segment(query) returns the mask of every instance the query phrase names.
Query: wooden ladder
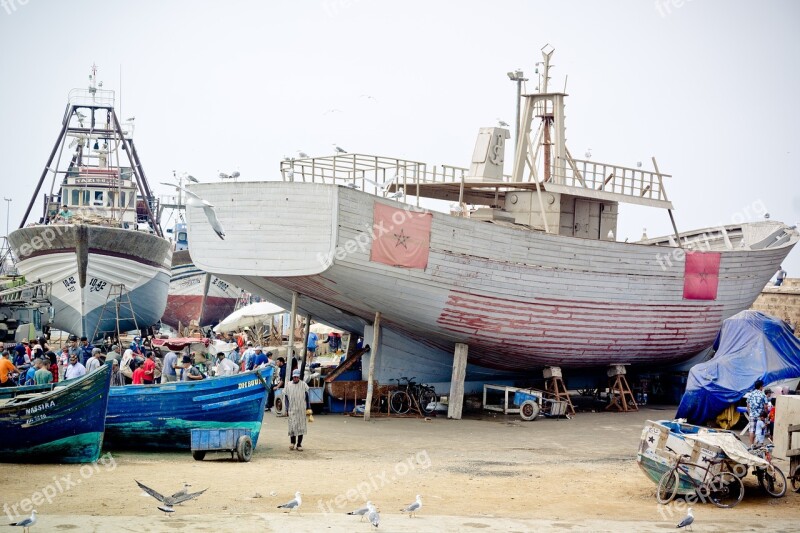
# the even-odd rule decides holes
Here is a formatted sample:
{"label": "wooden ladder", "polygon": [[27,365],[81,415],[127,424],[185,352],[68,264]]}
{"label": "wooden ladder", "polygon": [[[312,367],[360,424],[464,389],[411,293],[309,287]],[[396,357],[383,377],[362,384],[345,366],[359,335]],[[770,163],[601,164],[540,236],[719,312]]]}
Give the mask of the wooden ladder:
{"label": "wooden ladder", "polygon": [[[114,317],[116,326],[115,327],[117,338],[121,336],[120,326],[120,322],[129,318],[120,318],[120,311],[125,310],[130,311],[130,316],[134,323],[134,329],[139,330],[138,325],[133,307],[127,290],[124,284],[112,284],[110,288],[106,301],[101,310],[93,337],[93,341],[98,338],[99,329],[105,316],[106,311],[108,307],[113,306]],[[106,334],[106,331],[101,332]]]}
{"label": "wooden ladder", "polygon": [[624,374],[620,373],[609,377],[609,386],[610,404],[606,406],[606,410],[614,409],[620,412],[638,411],[638,406]]}

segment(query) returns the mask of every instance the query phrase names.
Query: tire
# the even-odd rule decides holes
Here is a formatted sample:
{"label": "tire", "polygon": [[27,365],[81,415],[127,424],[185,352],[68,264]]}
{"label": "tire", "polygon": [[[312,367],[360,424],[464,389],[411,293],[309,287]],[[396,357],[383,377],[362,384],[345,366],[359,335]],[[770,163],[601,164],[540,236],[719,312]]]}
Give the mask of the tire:
{"label": "tire", "polygon": [[248,462],[252,459],[253,445],[250,436],[242,435],[238,440],[236,450],[237,457],[240,462]]}
{"label": "tire", "polygon": [[206,451],[202,450],[193,450],[192,453],[192,457],[197,461],[202,461],[206,455]]}
{"label": "tire", "polygon": [[420,408],[423,412],[423,414],[428,415],[435,411],[436,403],[438,399],[436,394],[433,389],[428,388],[421,391],[419,397]]}
{"label": "tire", "polygon": [[786,494],[787,486],[786,478],[782,471],[777,467],[773,466],[774,474],[771,474],[765,469],[758,478],[759,483],[764,490],[771,496],[775,498],[783,497]]}
{"label": "tire", "polygon": [[792,489],[796,492],[800,493],[800,465],[794,471],[791,479]]}
{"label": "tire", "polygon": [[540,406],[536,401],[532,400],[525,400],[520,406],[520,416],[522,420],[529,421],[534,421],[538,415],[540,411]]}
{"label": "tire", "polygon": [[743,498],[745,490],[741,479],[729,472],[722,472],[721,474],[714,476],[709,486],[709,499],[717,506],[723,508],[731,508],[737,505]]}
{"label": "tire", "polygon": [[396,414],[407,414],[411,405],[411,401],[409,395],[404,391],[398,390],[392,392],[390,399],[390,407],[392,412]]}
{"label": "tire", "polygon": [[284,411],[283,406],[283,402],[282,397],[276,397],[274,400],[274,407],[273,409],[275,416],[282,416]]}
{"label": "tire", "polygon": [[664,473],[659,481],[656,493],[656,499],[659,504],[665,505],[672,501],[677,495],[679,484],[679,475],[677,469],[670,469]]}

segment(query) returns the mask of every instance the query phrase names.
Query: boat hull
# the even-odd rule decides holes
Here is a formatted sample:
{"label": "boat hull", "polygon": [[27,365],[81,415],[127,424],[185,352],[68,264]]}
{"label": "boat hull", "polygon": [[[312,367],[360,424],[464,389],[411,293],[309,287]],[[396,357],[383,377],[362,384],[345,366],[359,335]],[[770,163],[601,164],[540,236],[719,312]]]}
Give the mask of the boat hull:
{"label": "boat hull", "polygon": [[[119,301],[119,329],[123,332],[152,325],[158,322],[166,306],[169,283],[169,267],[172,252],[169,242],[155,235],[124,229],[84,225],[28,226],[12,232],[9,238],[12,248],[19,259],[17,267],[28,279],[52,282],[51,301],[54,313],[53,327],[73,334],[90,337],[117,330],[116,305]],[[112,286],[122,284],[127,292],[122,298],[111,295]]]}
{"label": "boat hull", "polygon": [[255,447],[261,429],[267,394],[267,385],[271,380],[272,368],[229,376],[201,380],[149,385],[132,385],[111,388],[106,424],[106,447],[115,448],[188,449],[191,443],[191,429],[239,428],[248,429]]}
{"label": "boat hull", "polygon": [[[720,258],[716,294],[707,300],[685,298],[686,258],[674,248],[561,236],[432,212],[425,268],[405,268],[374,260],[373,247],[377,227],[376,204],[392,207],[399,215],[394,226],[380,230],[400,235],[407,206],[355,190],[317,183],[262,182],[254,183],[193,185],[191,189],[202,197],[219,198],[217,215],[227,232],[223,243],[213,233],[201,209],[188,208],[190,250],[197,266],[281,306],[289,304],[293,292],[298,293],[300,310],[335,326],[362,334],[380,310],[383,326],[409,341],[384,358],[431,352],[437,361],[452,356],[455,343],[469,344],[469,361],[481,367],[511,371],[532,371],[546,365],[585,367],[613,364],[669,365],[688,359],[711,344],[723,320],[750,305],[799,238],[792,229],[789,243],[755,250],[723,246],[721,236],[713,245]],[[737,230],[749,244],[765,237],[783,224],[773,221],[741,225]],[[248,218],[251,212],[271,212],[268,220]],[[299,232],[289,243],[282,239],[289,227]],[[246,245],[257,237],[262,245],[256,248]],[[436,374],[449,380],[449,367]],[[314,198],[315,209],[308,209],[308,198]]]}
{"label": "boat hull", "polygon": [[41,463],[45,462],[62,463],[79,463],[94,462],[99,458],[103,442],[106,411],[108,403],[111,369],[109,364],[99,370],[26,401],[16,401],[0,405],[0,461],[9,462]]}
{"label": "boat hull", "polygon": [[218,277],[204,272],[197,268],[192,261],[188,250],[182,250],[173,252],[170,284],[166,308],[160,321],[176,329],[180,325],[186,326],[195,321],[202,327],[218,323],[234,310],[239,294],[238,289]]}

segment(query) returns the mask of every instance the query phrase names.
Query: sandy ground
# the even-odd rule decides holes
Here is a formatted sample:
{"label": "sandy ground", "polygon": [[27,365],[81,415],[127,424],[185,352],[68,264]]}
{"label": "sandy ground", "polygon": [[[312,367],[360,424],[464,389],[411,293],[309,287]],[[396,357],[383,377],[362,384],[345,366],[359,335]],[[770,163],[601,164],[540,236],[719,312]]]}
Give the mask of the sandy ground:
{"label": "sandy ground", "polygon": [[[654,499],[655,485],[643,475],[634,459],[644,420],[669,417],[675,410],[647,408],[637,413],[580,413],[575,419],[524,422],[515,416],[474,415],[464,420],[379,419],[369,422],[343,415],[316,415],[303,452],[289,451],[285,420],[267,414],[258,447],[250,464],[231,461],[226,454],[211,455],[196,463],[188,452],[166,453],[115,452],[95,467],[74,465],[4,465],[0,471],[0,491],[5,523],[31,498],[41,515],[35,531],[363,531],[373,527],[346,513],[370,498],[381,510],[381,531],[520,531],[559,530],[582,531],[661,531],[673,529],[686,513],[686,505],[660,507]],[[734,509],[719,509],[710,504],[694,505],[696,531],[800,531],[800,494],[789,491],[786,497],[774,500],[761,491],[754,477],[748,475],[745,500]],[[209,488],[205,494],[180,506],[168,518],[156,509],[156,502],[138,489],[134,478],[168,495],[188,481],[194,490]],[[304,496],[300,515],[284,513],[275,506],[291,499],[297,490]],[[420,494],[424,505],[417,518],[410,519],[398,511]],[[786,471],[786,461],[775,463]]]}

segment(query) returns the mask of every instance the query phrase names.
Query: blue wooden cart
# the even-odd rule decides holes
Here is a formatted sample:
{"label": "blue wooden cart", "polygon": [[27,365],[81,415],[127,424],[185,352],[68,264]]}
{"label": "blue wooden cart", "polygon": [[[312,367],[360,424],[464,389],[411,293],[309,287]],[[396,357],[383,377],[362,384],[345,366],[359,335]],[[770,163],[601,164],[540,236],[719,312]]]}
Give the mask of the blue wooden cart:
{"label": "blue wooden cart", "polygon": [[203,460],[208,451],[225,451],[231,453],[231,460],[236,455],[239,461],[248,462],[252,459],[253,443],[250,434],[250,430],[246,428],[217,428],[213,429],[191,429],[191,449],[193,458],[199,461]]}

